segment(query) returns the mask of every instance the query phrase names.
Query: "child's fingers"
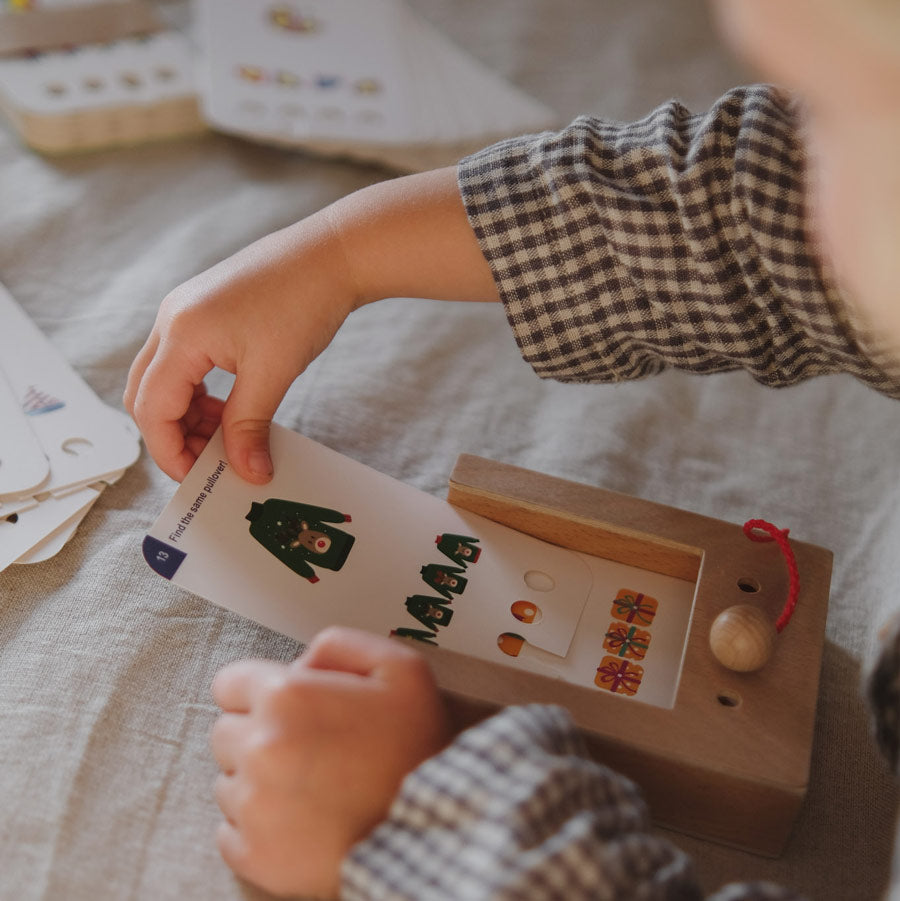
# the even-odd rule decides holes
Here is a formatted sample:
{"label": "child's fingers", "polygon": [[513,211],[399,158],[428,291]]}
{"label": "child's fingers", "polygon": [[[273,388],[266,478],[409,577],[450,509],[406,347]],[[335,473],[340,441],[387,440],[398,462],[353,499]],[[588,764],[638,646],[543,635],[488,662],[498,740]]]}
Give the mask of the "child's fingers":
{"label": "child's fingers", "polygon": [[246,659],[230,664],[219,671],[214,678],[211,687],[213,699],[222,710],[232,713],[248,713],[260,694],[270,686],[282,682],[287,665],[276,661],[252,659]]}
{"label": "child's fingers", "polygon": [[194,400],[199,386],[212,366],[209,361],[196,360],[166,350],[165,345],[161,345],[145,369],[133,401],[132,414],[142,433],[148,451],[163,471],[178,481],[182,480],[193,464],[195,458],[185,446],[183,425],[182,421]]}
{"label": "child's fingers", "polygon": [[249,859],[250,853],[246,842],[239,829],[227,819],[217,827],[216,840],[219,851],[226,864],[239,876],[246,876],[249,868]]}
{"label": "child's fingers", "polygon": [[412,649],[404,646],[396,640],[355,629],[335,626],[327,628],[318,634],[305,652],[294,665],[300,667],[337,671],[366,676],[381,674],[390,675],[412,668],[428,669],[423,658]]}
{"label": "child's fingers", "polygon": [[135,358],[130,368],[123,398],[124,405],[129,414],[133,414],[135,401],[145,370],[154,356],[159,343],[158,333],[154,329],[149,336]]}
{"label": "child's fingers", "polygon": [[215,722],[210,734],[210,748],[214,759],[224,774],[229,775],[236,771],[242,742],[247,733],[247,716],[242,713],[222,713]]}
{"label": "child's fingers", "polygon": [[292,379],[278,376],[273,373],[272,360],[260,361],[258,366],[244,366],[238,372],[230,394],[222,412],[223,433],[226,453],[229,461],[241,477],[256,484],[265,484],[272,478],[273,468],[269,448],[269,437],[271,421]]}

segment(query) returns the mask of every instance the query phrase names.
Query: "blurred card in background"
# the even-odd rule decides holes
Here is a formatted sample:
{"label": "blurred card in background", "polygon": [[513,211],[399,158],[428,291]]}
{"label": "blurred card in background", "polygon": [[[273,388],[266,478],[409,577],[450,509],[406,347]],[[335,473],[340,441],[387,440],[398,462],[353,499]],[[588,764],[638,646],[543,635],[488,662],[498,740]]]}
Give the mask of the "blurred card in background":
{"label": "blurred card in background", "polygon": [[0,571],[14,562],[32,562],[45,559],[63,546],[104,488],[117,480],[138,457],[140,446],[137,430],[125,414],[103,403],[63,358],[4,288],[0,286],[0,511]]}

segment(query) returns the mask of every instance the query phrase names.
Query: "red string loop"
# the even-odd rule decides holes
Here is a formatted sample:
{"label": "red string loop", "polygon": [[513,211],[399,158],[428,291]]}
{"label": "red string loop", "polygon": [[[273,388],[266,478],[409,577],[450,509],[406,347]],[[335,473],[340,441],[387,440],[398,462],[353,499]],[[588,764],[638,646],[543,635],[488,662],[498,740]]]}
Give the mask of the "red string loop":
{"label": "red string loop", "polygon": [[[789,589],[787,599],[783,609],[775,624],[776,632],[781,632],[790,620],[796,606],[800,589],[800,578],[795,556],[788,540],[789,529],[780,530],[771,523],[761,519],[753,519],[746,522],[743,527],[744,534],[751,540],[761,542],[776,541],[782,552],[789,575]],[[761,536],[760,531],[767,533]]]}

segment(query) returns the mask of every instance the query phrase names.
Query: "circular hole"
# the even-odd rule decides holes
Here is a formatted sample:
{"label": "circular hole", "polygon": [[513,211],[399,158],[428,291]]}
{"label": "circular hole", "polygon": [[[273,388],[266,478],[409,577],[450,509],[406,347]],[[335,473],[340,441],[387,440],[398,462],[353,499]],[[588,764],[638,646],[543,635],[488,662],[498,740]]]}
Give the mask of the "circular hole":
{"label": "circular hole", "polygon": [[154,71],[155,77],[160,81],[167,82],[173,80],[176,75],[175,69],[169,66],[158,66]]}
{"label": "circular hole", "polygon": [[511,613],[519,622],[536,624],[542,620],[542,612],[539,606],[530,601],[522,600],[518,600],[511,605]]}
{"label": "circular hole", "polygon": [[104,85],[104,83],[102,79],[98,77],[88,77],[83,80],[83,86],[87,91],[96,92],[102,89]]}
{"label": "circular hole", "polygon": [[722,692],[717,696],[717,700],[720,705],[727,708],[736,708],[740,706],[742,700],[740,696],[734,693]]}
{"label": "circular hole", "polygon": [[555,586],[555,581],[549,574],[536,570],[529,570],[524,575],[524,581],[527,586],[533,590],[544,592],[551,591]]}
{"label": "circular hole", "polygon": [[46,93],[52,96],[63,96],[67,91],[66,85],[61,82],[52,82],[44,86]]}
{"label": "circular hole", "polygon": [[61,446],[63,451],[68,454],[74,456],[82,456],[91,450],[93,446],[92,442],[86,439],[77,437],[66,439]]}
{"label": "circular hole", "polygon": [[142,83],[140,76],[133,72],[125,72],[120,75],[120,80],[123,86],[129,89],[136,89],[140,87]]}
{"label": "circular hole", "polygon": [[524,638],[516,633],[506,632],[497,637],[497,644],[500,651],[508,656],[517,657],[526,643]]}
{"label": "circular hole", "polygon": [[736,582],[740,590],[746,593],[756,593],[760,591],[761,586],[755,579],[749,578],[741,578]]}

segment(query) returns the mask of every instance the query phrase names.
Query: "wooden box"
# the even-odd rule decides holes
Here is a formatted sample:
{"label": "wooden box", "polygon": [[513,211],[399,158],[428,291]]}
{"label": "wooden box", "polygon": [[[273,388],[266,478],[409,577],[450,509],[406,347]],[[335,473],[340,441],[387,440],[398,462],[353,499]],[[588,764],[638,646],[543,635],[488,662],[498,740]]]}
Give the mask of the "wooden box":
{"label": "wooden box", "polygon": [[800,599],[790,623],[778,637],[771,660],[757,672],[736,672],[723,667],[710,651],[709,632],[714,619],[727,608],[752,602],[776,620],[788,595],[789,575],[778,544],[749,541],[741,526],[627,496],[463,454],[451,475],[448,500],[458,506],[553,544],[693,582],[696,588],[675,704],[670,710],[436,648],[424,648],[461,724],[471,722],[504,705],[531,702],[560,703],[571,712],[596,759],[629,776],[642,787],[657,824],[768,856],[781,854],[807,789],[832,560],[829,550],[790,539],[801,579]]}

